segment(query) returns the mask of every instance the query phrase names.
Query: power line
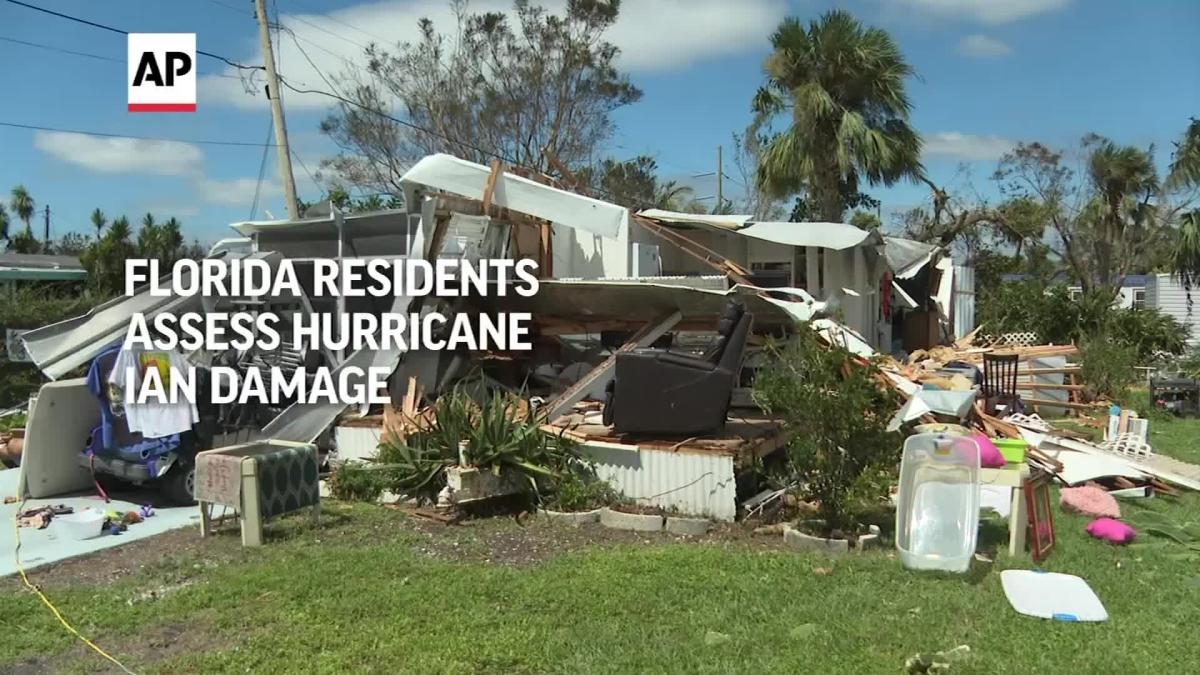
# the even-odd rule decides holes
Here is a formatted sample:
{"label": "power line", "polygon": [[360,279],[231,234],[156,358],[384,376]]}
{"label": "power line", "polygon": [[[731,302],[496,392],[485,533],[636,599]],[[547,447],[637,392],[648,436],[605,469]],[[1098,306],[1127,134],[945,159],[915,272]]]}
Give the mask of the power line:
{"label": "power line", "polygon": [[[8,3],[81,24],[123,35],[128,35],[129,31],[51,10],[16,0],[4,0]],[[248,66],[219,55],[202,50],[197,49],[196,54],[219,60],[231,66],[241,70],[262,70],[264,66]]]}
{"label": "power line", "polygon": [[[390,41],[390,38],[385,38],[377,34],[367,31],[349,23],[327,14],[322,14],[322,17],[327,20],[341,25],[373,38],[381,41],[385,43]],[[307,6],[307,3],[296,2],[298,5]]]}
{"label": "power line", "polygon": [[268,126],[266,139],[267,143],[264,143],[256,186],[249,215],[247,220],[253,220],[258,209],[262,186],[264,178],[269,146],[267,144],[272,139],[273,133],[273,120]]}
{"label": "power line", "polygon": [[[78,134],[101,137],[164,142],[172,142],[202,145],[216,145],[246,147],[260,147],[264,144],[249,142],[208,140],[196,140],[145,136],[118,134],[42,126],[0,121],[0,126],[31,130]],[[274,143],[269,145],[274,148]]]}
{"label": "power line", "polygon": [[[120,59],[110,57],[102,55],[77,51],[40,43],[4,36],[0,36],[0,41],[8,42],[24,46],[32,47],[69,55],[89,58],[124,65],[126,62]],[[242,78],[236,75],[221,73],[211,73],[212,76],[230,79],[235,79],[241,81]]]}

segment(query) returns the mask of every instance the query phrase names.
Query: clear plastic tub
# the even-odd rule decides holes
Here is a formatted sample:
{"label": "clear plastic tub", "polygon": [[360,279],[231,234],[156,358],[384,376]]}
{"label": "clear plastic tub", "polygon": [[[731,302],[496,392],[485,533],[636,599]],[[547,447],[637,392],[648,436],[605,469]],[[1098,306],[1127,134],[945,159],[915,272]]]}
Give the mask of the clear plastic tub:
{"label": "clear plastic tub", "polygon": [[78,540],[85,540],[100,536],[102,532],[102,526],[106,518],[105,512],[92,508],[87,508],[79,512],[57,516],[53,518],[52,524],[61,528],[67,538]]}
{"label": "clear plastic tub", "polygon": [[902,459],[896,517],[896,545],[904,566],[910,569],[966,572],[976,548],[979,520],[980,498],[979,475],[980,469],[979,450],[975,441],[969,437],[947,434],[928,433],[911,436],[906,440]]}

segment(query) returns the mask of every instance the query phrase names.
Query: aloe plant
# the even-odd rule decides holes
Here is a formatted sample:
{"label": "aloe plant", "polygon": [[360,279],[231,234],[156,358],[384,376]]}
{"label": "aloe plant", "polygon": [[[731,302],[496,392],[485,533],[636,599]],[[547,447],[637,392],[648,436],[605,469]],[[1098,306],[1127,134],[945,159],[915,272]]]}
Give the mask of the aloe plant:
{"label": "aloe plant", "polygon": [[[505,469],[515,470],[528,478],[531,491],[539,491],[538,478],[555,480],[564,466],[575,457],[573,442],[566,438],[542,431],[545,415],[531,411],[522,399],[512,395],[492,394],[480,405],[462,390],[455,390],[438,397],[426,422],[412,421],[417,428],[400,438],[389,436],[380,444],[376,461],[369,469],[387,476],[388,487],[396,493],[431,502],[445,484],[445,469],[461,463],[498,474]],[[466,441],[466,449],[460,459],[459,444]]]}

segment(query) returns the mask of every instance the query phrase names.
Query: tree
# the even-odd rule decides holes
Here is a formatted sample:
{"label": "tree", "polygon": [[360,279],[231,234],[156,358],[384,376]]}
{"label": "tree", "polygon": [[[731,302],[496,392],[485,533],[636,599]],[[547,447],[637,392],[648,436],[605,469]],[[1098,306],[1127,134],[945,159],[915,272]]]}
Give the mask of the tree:
{"label": "tree", "polygon": [[[1190,291],[1200,280],[1200,209],[1195,209],[1180,215],[1177,240],[1172,248],[1170,259],[1171,270],[1181,281],[1188,291],[1188,302],[1191,303]],[[1183,190],[1200,188],[1200,119],[1192,118],[1182,140],[1175,144],[1175,152],[1164,187],[1169,190]]]}
{"label": "tree", "polygon": [[7,250],[14,253],[31,254],[39,254],[43,252],[43,247],[42,242],[35,237],[29,229],[18,233],[9,239]]}
{"label": "tree", "polygon": [[1149,270],[1162,251],[1174,250],[1188,242],[1179,228],[1188,221],[1180,215],[1189,200],[1178,200],[1176,190],[1166,187],[1181,185],[1173,170],[1167,181],[1160,181],[1154,164],[1153,151],[1119,144],[1091,133],[1081,140],[1078,150],[1084,165],[1082,176],[1070,167],[1065,154],[1038,143],[1020,143],[1000,160],[994,176],[1007,200],[1009,229],[1024,227],[1029,235],[1048,225],[1052,236],[1044,243],[1065,263],[1084,290],[1115,294],[1122,279],[1131,272]]}
{"label": "tree", "polygon": [[88,283],[102,296],[115,295],[124,291],[125,259],[139,257],[138,248],[130,240],[132,232],[127,218],[122,216],[113,220],[107,231],[100,240],[86,250],[80,257],[80,261],[88,272]]}
{"label": "tree", "polygon": [[96,231],[96,240],[99,241],[101,237],[101,233],[107,222],[105,215],[101,209],[97,208],[93,210],[90,219],[92,224]]}
{"label": "tree", "polygon": [[881,29],[867,28],[845,11],[833,10],[806,26],[794,18],[784,19],[771,38],[773,52],[765,62],[766,82],[755,96],[752,107],[756,117],[753,133],[786,113],[789,127],[769,138],[757,177],[762,188],[775,197],[805,192],[811,197],[816,215],[824,221],[840,222],[846,209],[843,196],[858,194],[862,183],[890,185],[904,178],[917,178],[923,173],[919,160],[922,140],[907,122],[911,106],[905,90],[905,81],[913,72],[889,34]]}
{"label": "tree", "polygon": [[85,235],[75,232],[71,232],[62,236],[58,241],[54,242],[52,246],[48,247],[47,252],[62,255],[78,257],[90,248],[94,243]]}
{"label": "tree", "polygon": [[680,211],[692,210],[694,190],[673,180],[664,182],[659,180],[657,162],[653,157],[643,155],[622,162],[611,158],[603,160],[595,167],[587,167],[576,172],[575,177],[580,184],[605,199],[637,210],[651,208]]}
{"label": "tree", "polygon": [[27,235],[32,236],[31,221],[35,208],[35,202],[27,190],[23,185],[18,185],[11,190],[11,206],[14,213],[19,218],[25,223]]}
{"label": "tree", "polygon": [[[618,48],[603,39],[606,31],[617,21],[620,0],[570,0],[563,15],[555,15],[525,0],[515,1],[513,17],[500,13],[468,13],[465,0],[452,1],[457,23],[444,33],[428,19],[420,20],[420,39],[388,50],[373,44],[365,51],[365,67],[353,67],[342,75],[344,101],[320,126],[342,151],[322,164],[348,185],[400,195],[399,179],[414,157],[441,151],[486,164],[495,158],[543,172],[548,168],[547,151],[570,167],[586,166],[613,129],[612,112],[639,99],[642,94],[617,67]],[[392,111],[393,100],[400,109]]]}
{"label": "tree", "polygon": [[9,227],[10,223],[8,214],[2,202],[0,204],[0,237],[7,241],[9,238]]}

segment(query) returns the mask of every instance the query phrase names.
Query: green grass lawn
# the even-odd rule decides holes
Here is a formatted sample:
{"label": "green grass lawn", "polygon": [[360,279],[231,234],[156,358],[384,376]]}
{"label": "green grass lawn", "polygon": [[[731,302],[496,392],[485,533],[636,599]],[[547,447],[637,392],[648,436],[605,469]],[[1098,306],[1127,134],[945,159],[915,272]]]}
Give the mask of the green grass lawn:
{"label": "green grass lawn", "polygon": [[[1000,587],[999,570],[1033,567],[1027,559],[998,558],[961,577],[907,572],[889,551],[839,558],[788,551],[744,534],[726,532],[697,542],[564,528],[539,520],[524,528],[508,517],[448,527],[414,520],[395,510],[330,502],[323,525],[316,530],[302,518],[285,519],[274,527],[267,547],[244,551],[232,531],[198,546],[195,531],[183,531],[112,550],[112,555],[31,574],[79,628],[139,672],[496,672],[736,672],[897,673],[911,654],[969,645],[973,656],[951,673],[1109,672],[1194,672],[1199,659],[1193,630],[1200,615],[1200,560],[1160,540],[1118,549],[1089,539],[1083,531],[1087,519],[1054,511],[1060,544],[1043,568],[1080,575],[1097,591],[1112,618],[1105,624],[1067,624],[1022,617],[1011,610]],[[34,596],[7,580],[0,586],[0,672],[84,672],[108,665],[77,645]],[[1200,421],[1159,426],[1158,451],[1168,454],[1200,437]],[[1177,500],[1155,498],[1148,506],[1179,520],[1200,521],[1200,495],[1188,494]],[[985,547],[1003,547],[1005,533],[989,526],[982,535]]]}

